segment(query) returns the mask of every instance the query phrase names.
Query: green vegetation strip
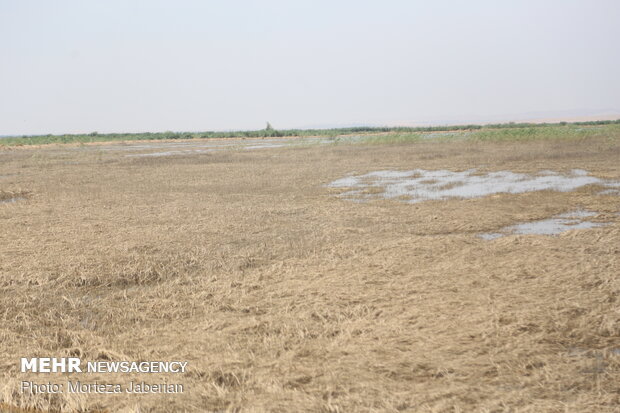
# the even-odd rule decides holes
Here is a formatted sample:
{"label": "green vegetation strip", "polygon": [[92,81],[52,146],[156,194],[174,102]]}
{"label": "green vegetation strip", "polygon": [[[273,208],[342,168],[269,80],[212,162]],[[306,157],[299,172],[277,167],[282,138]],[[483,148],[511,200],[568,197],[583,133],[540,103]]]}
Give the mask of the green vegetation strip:
{"label": "green vegetation strip", "polygon": [[[346,135],[357,134],[378,135],[364,141],[377,143],[390,142],[403,142],[424,139],[424,133],[435,132],[474,132],[466,138],[477,140],[524,140],[554,138],[579,138],[613,133],[617,135],[620,130],[620,120],[605,121],[546,123],[537,124],[529,123],[513,123],[478,125],[435,126],[429,127],[359,127],[324,129],[298,129],[278,130],[271,128],[253,131],[201,132],[116,133],[102,134],[95,132],[88,134],[41,135],[0,138],[0,146],[14,146],[62,143],[81,143],[119,141],[194,139],[215,138],[250,138],[293,137],[326,137],[335,138]],[[453,139],[463,137],[463,134],[446,134],[445,138]]]}

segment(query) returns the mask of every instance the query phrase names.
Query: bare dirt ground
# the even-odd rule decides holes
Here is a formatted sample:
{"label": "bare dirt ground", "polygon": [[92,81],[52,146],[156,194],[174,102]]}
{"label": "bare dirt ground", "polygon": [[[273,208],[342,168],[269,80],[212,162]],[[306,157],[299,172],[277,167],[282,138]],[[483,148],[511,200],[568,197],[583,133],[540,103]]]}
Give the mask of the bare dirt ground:
{"label": "bare dirt ground", "polygon": [[[362,174],[378,170],[445,169],[534,173],[546,169],[564,173],[578,167],[601,179],[620,179],[620,141],[597,138],[584,140],[511,142],[429,142],[381,145],[333,145],[205,153],[168,157],[125,157],[113,152],[62,152],[59,147],[0,150],[0,191],[25,199],[0,204],[0,400],[4,405],[68,411],[442,412],[619,412],[620,400],[620,199],[591,184],[571,192],[544,191],[404,204],[396,200],[349,201],[335,196],[342,191],[326,185],[350,173]],[[19,357],[80,357],[84,360],[181,360],[189,362],[186,374],[24,374],[19,372]],[[21,380],[41,382],[162,382],[183,383],[184,393],[144,395],[69,394],[33,395],[19,393]],[[488,241],[477,236],[521,222],[544,219],[578,209],[596,211],[593,221],[608,222],[608,226],[566,232],[557,236],[511,235]]]}

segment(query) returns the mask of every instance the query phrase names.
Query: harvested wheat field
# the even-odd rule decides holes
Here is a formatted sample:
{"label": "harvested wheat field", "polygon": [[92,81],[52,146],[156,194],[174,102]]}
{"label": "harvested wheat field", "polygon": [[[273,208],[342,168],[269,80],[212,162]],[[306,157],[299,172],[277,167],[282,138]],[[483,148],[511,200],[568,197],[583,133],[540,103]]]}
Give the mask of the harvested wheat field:
{"label": "harvested wheat field", "polygon": [[[257,412],[620,412],[620,132],[616,126],[581,138],[553,139],[428,139],[287,145],[257,143],[260,148],[181,150],[150,156],[128,156],[122,145],[60,145],[0,149],[0,400],[6,411]],[[184,373],[21,373],[21,357],[78,357],[84,361],[187,361]],[[182,392],[149,394],[51,393],[21,391],[24,380],[39,383],[170,383],[184,387]]]}

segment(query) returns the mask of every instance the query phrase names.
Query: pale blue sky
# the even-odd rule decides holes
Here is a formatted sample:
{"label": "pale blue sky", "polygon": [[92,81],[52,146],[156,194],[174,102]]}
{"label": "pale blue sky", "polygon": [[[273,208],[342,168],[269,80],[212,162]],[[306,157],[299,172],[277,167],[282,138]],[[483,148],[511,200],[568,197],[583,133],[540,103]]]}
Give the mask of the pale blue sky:
{"label": "pale blue sky", "polygon": [[440,0],[436,1],[262,0],[211,1],[207,0],[0,0],[0,134],[25,134],[127,131],[189,131],[263,128],[266,120],[279,128],[374,124],[403,124],[422,121],[474,120],[535,112],[620,109],[620,0]]}

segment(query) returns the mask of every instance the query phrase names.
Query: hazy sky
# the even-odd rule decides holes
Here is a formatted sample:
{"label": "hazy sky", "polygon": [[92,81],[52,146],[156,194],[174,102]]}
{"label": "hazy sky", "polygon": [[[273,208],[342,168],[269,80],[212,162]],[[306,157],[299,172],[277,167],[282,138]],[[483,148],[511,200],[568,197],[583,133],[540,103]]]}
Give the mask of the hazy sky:
{"label": "hazy sky", "polygon": [[374,1],[352,0],[229,0],[0,0],[0,134],[25,134],[126,131],[189,131],[263,128],[267,120],[277,128],[370,124],[400,124],[432,120],[473,119],[541,111],[571,111],[579,109],[620,109],[620,0],[378,0]]}

